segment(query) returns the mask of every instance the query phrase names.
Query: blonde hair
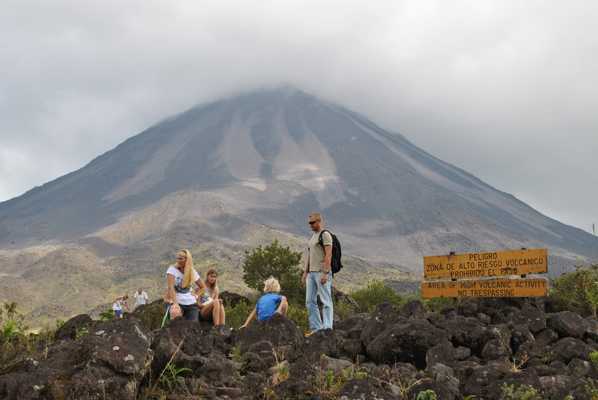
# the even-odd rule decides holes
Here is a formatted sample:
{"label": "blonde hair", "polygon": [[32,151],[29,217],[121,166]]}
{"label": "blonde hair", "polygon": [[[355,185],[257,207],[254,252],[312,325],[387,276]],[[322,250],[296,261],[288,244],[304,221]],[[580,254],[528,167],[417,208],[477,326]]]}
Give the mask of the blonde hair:
{"label": "blonde hair", "polygon": [[192,256],[190,250],[184,249],[178,252],[179,255],[183,255],[186,257],[184,271],[183,275],[182,288],[186,288],[190,286],[193,282],[193,278],[195,275],[195,271],[193,265],[193,261]]}
{"label": "blonde hair", "polygon": [[279,281],[275,278],[273,277],[269,277],[264,283],[264,293],[273,292],[280,292],[281,289]]}
{"label": "blonde hair", "polygon": [[323,222],[323,218],[321,214],[317,212],[312,212],[314,213],[309,214],[309,218],[315,220],[322,222]]}

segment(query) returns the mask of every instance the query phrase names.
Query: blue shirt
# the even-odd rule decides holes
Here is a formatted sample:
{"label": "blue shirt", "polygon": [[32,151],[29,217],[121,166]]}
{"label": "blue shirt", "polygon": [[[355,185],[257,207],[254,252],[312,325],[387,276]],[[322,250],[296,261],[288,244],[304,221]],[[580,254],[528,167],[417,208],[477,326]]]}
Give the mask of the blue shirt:
{"label": "blue shirt", "polygon": [[258,299],[256,307],[257,313],[257,319],[260,321],[264,321],[270,319],[275,313],[277,309],[280,304],[282,297],[280,294],[271,292],[265,294]]}

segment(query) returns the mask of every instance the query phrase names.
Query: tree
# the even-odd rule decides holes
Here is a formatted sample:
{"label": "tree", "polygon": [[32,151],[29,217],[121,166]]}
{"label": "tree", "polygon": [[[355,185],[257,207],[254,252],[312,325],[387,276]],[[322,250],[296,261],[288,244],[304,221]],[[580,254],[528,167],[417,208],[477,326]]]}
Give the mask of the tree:
{"label": "tree", "polygon": [[281,285],[281,294],[284,294],[291,301],[299,301],[305,296],[300,281],[302,271],[299,267],[302,256],[300,252],[293,251],[288,247],[282,247],[276,239],[274,242],[265,247],[260,246],[250,251],[246,251],[243,266],[244,273],[243,278],[245,282],[248,286],[261,292],[263,289],[263,282],[271,276],[277,278]]}

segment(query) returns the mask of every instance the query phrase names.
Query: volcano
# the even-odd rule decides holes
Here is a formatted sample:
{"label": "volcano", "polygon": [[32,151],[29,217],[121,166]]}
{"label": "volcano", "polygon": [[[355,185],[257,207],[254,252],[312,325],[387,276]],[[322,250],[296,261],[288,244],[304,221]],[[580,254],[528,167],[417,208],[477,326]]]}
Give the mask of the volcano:
{"label": "volcano", "polygon": [[[242,248],[270,238],[296,239],[299,244],[308,233],[306,218],[309,212],[322,211],[328,224],[342,240],[344,252],[371,265],[390,265],[421,273],[422,255],[545,246],[553,257],[550,269],[553,275],[578,262],[598,259],[598,238],[545,216],[511,195],[498,190],[465,171],[426,153],[400,134],[387,131],[360,114],[291,87],[255,91],[197,106],[171,117],[134,136],[77,170],[0,205],[0,274],[15,278],[31,272],[52,254],[65,246],[71,251],[80,246],[103,267],[127,275],[120,265],[156,265],[173,250],[184,245],[199,246],[214,259],[226,258],[227,248]],[[16,265],[13,257],[35,247],[28,260]]]}

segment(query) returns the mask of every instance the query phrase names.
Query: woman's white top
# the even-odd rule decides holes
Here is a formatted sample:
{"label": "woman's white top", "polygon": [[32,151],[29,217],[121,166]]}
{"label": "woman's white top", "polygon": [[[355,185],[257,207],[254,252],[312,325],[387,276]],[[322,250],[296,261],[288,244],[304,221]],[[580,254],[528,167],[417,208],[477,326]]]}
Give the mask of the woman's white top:
{"label": "woman's white top", "polygon": [[[168,275],[172,275],[175,280],[175,284],[176,300],[178,304],[183,305],[189,305],[196,304],[197,301],[191,290],[192,284],[189,287],[185,288],[182,287],[183,279],[184,275],[175,265],[171,265],[168,269],[166,273]],[[201,278],[199,274],[196,270],[193,270],[193,274],[192,281],[194,283]]]}

